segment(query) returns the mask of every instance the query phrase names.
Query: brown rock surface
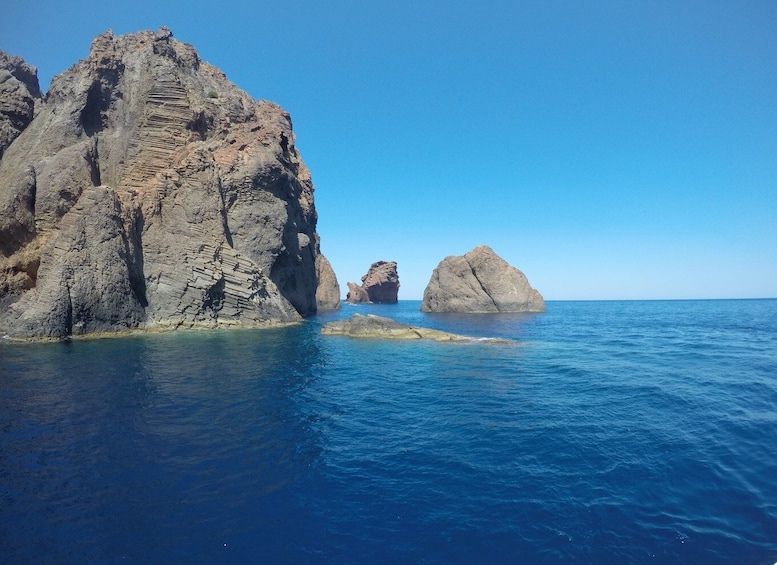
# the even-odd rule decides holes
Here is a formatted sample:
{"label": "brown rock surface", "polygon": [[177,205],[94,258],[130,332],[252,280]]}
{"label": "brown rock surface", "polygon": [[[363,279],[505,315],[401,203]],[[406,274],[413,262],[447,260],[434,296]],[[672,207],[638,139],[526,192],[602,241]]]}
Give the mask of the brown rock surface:
{"label": "brown rock surface", "polygon": [[349,289],[346,298],[346,302],[353,304],[366,303],[370,303],[369,297],[366,291],[360,286],[352,282],[347,283]]}
{"label": "brown rock surface", "polygon": [[[397,270],[397,262],[378,261],[372,264],[367,273],[362,278],[361,293],[352,289],[360,288],[354,283],[348,283],[349,289],[349,296],[353,296],[353,299],[346,299],[347,301],[355,303],[361,302],[384,303],[392,304],[398,302],[398,292],[400,285]],[[366,300],[363,298],[366,292]]]}
{"label": "brown rock surface", "polygon": [[[0,161],[0,330],[13,337],[58,337],[103,331],[259,325],[295,321],[316,311],[320,251],[311,178],[295,147],[290,117],[278,105],[253,99],[229,82],[219,70],[201,60],[192,46],[178,42],[166,28],[116,37],[109,31],[93,40],[89,56],[53,79],[45,102],[7,147]],[[35,96],[25,81],[8,72],[28,117],[30,104],[20,85],[24,84],[33,100]],[[15,101],[1,91],[3,103]]]}
{"label": "brown rock surface", "polygon": [[480,246],[461,256],[448,256],[435,269],[424,293],[421,310],[427,312],[545,312],[544,300],[538,291],[532,288],[522,272],[511,266],[487,246]]}

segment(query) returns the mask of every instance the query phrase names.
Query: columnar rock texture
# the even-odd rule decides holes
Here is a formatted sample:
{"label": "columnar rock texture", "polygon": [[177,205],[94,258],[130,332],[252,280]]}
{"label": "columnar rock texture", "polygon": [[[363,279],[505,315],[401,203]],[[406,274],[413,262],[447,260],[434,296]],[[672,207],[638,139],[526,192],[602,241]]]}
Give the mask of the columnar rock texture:
{"label": "columnar rock texture", "polygon": [[317,311],[316,292],[325,270],[320,252],[311,178],[295,147],[290,116],[274,103],[254,100],[227,80],[219,70],[201,60],[192,46],[176,41],[165,27],[155,33],[147,31],[116,37],[109,31],[93,40],[89,56],[52,80],[50,90],[41,103],[34,71],[16,57],[0,56],[0,148],[6,143],[0,164],[0,331],[9,336],[53,338],[122,330],[264,325],[298,320]]}
{"label": "columnar rock texture", "polygon": [[517,269],[511,266],[487,246],[479,246],[462,256],[449,256],[442,260],[434,271],[424,293],[421,310],[427,312],[542,312],[546,310],[544,301],[539,292],[531,287],[525,275]]}
{"label": "columnar rock texture", "polygon": [[[398,299],[398,291],[400,286],[396,262],[379,261],[372,264],[367,273],[362,278],[362,284],[360,288],[354,283],[348,283],[349,289],[349,295],[345,300],[355,303],[361,302],[384,303],[397,303]],[[362,292],[354,289],[361,288]],[[365,293],[367,299],[364,300]]]}

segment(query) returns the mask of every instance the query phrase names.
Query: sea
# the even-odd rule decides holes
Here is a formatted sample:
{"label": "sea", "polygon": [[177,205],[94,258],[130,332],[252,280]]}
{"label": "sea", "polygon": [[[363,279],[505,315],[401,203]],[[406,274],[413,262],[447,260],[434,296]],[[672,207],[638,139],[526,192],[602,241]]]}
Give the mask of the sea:
{"label": "sea", "polygon": [[[0,564],[163,563],[699,563],[772,564],[777,562],[777,300],[702,300],[698,301],[549,301],[543,314],[423,314],[417,300],[391,305],[344,306],[287,328],[186,332],[40,344],[0,342]],[[321,325],[357,313],[372,313],[412,324],[483,338],[505,338],[509,344],[482,340],[469,343],[363,340],[320,334]]]}

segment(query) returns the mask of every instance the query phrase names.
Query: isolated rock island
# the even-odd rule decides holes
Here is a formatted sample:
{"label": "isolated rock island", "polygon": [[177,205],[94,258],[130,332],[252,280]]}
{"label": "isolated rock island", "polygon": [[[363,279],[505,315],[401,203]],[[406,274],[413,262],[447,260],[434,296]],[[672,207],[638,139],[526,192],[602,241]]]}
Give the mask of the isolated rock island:
{"label": "isolated rock island", "polygon": [[442,342],[469,342],[480,341],[494,343],[513,343],[507,340],[489,338],[485,339],[469,337],[432,329],[406,325],[389,318],[372,315],[366,315],[354,314],[350,319],[331,322],[323,326],[321,331],[325,335],[335,335],[356,338],[371,338],[401,340],[430,340]]}
{"label": "isolated rock island", "polygon": [[467,312],[476,313],[499,312],[544,312],[546,308],[543,298],[538,291],[532,288],[524,274],[501,258],[489,246],[479,246],[462,256],[449,256],[442,260],[434,270],[430,280],[424,292],[421,310],[425,312]]}
{"label": "isolated rock island", "polygon": [[396,261],[379,261],[372,264],[367,273],[361,278],[363,284],[359,285],[348,281],[348,293],[345,301],[353,304],[364,303],[375,303],[394,304],[398,302],[398,291],[400,286]]}
{"label": "isolated rock island", "polygon": [[193,47],[175,40],[167,28],[116,37],[109,31],[94,40],[88,57],[53,79],[48,94],[41,96],[35,70],[19,58],[0,54],[0,336],[50,338],[126,330],[242,326],[249,327],[297,321],[323,307],[339,306],[339,287],[330,265],[320,253],[311,175],[297,152],[290,116],[273,102],[257,101],[228,81],[220,70],[201,60]]}

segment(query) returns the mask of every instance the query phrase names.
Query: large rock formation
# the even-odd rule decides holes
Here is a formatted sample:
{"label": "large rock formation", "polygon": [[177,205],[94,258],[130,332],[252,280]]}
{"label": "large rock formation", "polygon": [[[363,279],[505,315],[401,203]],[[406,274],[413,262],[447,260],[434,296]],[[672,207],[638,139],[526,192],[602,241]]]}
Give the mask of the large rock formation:
{"label": "large rock formation", "polygon": [[353,303],[367,302],[392,304],[398,302],[398,291],[400,286],[396,262],[379,261],[372,264],[367,273],[362,278],[361,288],[354,283],[348,282],[349,291],[346,301]]}
{"label": "large rock formation", "polygon": [[424,293],[421,310],[426,312],[545,312],[544,300],[538,291],[532,288],[522,272],[511,266],[487,246],[480,246],[461,256],[449,256],[442,260],[434,271]]}
{"label": "large rock formation", "polygon": [[295,321],[316,311],[318,283],[329,275],[320,254],[311,178],[295,147],[290,116],[275,104],[254,100],[229,82],[219,70],[201,60],[192,46],[175,41],[167,28],[115,37],[110,31],[94,39],[89,56],[53,79],[44,103],[36,103],[39,93],[33,71],[17,58],[0,57],[0,132],[9,142],[0,161],[0,331],[13,337],[62,337],[104,331],[259,325]]}

